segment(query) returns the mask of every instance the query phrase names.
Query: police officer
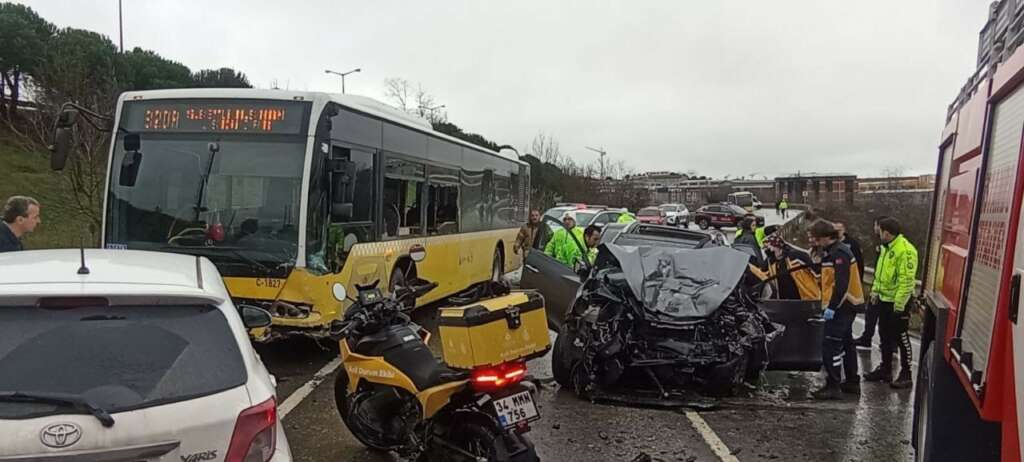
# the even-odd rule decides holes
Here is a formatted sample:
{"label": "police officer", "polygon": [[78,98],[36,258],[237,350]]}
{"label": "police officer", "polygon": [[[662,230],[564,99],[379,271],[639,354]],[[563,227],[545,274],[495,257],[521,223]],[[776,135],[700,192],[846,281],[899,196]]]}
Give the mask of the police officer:
{"label": "police officer", "polygon": [[[876,267],[871,293],[871,302],[878,306],[879,328],[882,345],[881,363],[875,370],[864,376],[865,381],[890,381],[891,388],[902,389],[912,387],[911,365],[912,349],[908,332],[910,313],[908,305],[914,291],[918,260],[917,250],[901,233],[901,225],[896,219],[891,217],[878,220],[879,234],[883,243]],[[892,381],[892,354],[899,348],[901,369],[897,378]]]}
{"label": "police officer", "polygon": [[572,211],[568,211],[563,214],[562,220],[564,227],[556,230],[545,246],[544,253],[554,258],[572,269],[581,256],[580,246],[584,243],[583,230],[576,225],[576,214]]}
{"label": "police officer", "polygon": [[839,234],[832,223],[819,219],[810,227],[810,234],[817,248],[821,249],[821,282],[824,311],[822,316],[825,320],[823,345],[822,346],[823,362],[826,373],[826,385],[813,393],[813,398],[820,400],[831,400],[840,399],[843,392],[860,395],[860,381],[857,357],[852,335],[852,326],[856,312],[865,302],[861,280],[856,260],[850,248],[839,240]]}
{"label": "police officer", "polygon": [[0,223],[0,252],[17,251],[23,250],[21,239],[26,235],[34,231],[37,225],[41,223],[39,202],[28,196],[12,196],[6,202],[2,211],[2,223]]}
{"label": "police officer", "polygon": [[[865,326],[860,336],[854,341],[858,349],[871,350],[872,344],[879,318],[879,308],[875,302],[871,301],[867,305],[865,313]],[[876,218],[873,224],[875,237],[881,241],[880,231],[878,223],[883,220],[889,217],[883,215]],[[883,250],[882,246],[875,247],[880,258]]]}

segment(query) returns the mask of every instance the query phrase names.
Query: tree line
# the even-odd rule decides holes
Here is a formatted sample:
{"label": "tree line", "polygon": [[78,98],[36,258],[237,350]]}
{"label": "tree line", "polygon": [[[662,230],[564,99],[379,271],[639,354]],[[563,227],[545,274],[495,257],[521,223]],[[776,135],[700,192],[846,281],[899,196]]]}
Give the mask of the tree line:
{"label": "tree line", "polygon": [[[60,107],[67,102],[73,102],[99,114],[113,115],[118,94],[128,91],[181,88],[216,87],[252,88],[245,74],[228,67],[193,71],[181,63],[138,47],[121,52],[109,37],[92,31],[70,27],[58,28],[26,5],[3,2],[0,6],[0,84],[0,125],[30,152],[44,152],[50,141],[51,131]],[[632,172],[620,160],[600,169],[597,162],[581,163],[561,153],[553,137],[539,133],[531,145],[517,150],[521,159],[532,165],[531,201],[534,207],[545,208],[560,200],[628,206],[632,209],[646,204],[645,192],[629,186],[629,182],[618,180]],[[110,135],[103,127],[79,124],[75,141],[75,154],[61,178],[66,190],[67,206],[96,225],[100,224]],[[506,147],[478,133],[468,132],[449,120],[436,98],[421,87],[399,77],[385,80],[385,98],[401,110],[426,118],[437,131],[495,151]],[[599,171],[605,171],[605,178],[599,178]]]}
{"label": "tree line", "polygon": [[59,28],[40,16],[28,6],[6,2],[0,4],[0,60],[0,113],[9,120],[16,116],[19,108],[17,102],[29,93],[33,103],[44,106],[70,100],[102,110],[112,106],[117,94],[124,91],[195,87],[252,87],[245,74],[230,68],[206,69],[193,72],[184,64],[163,57],[156,52],[136,47],[121,54],[109,37],[88,30],[72,28]]}
{"label": "tree line", "polygon": [[[92,31],[70,27],[58,28],[25,5],[3,2],[0,6],[0,124],[28,152],[44,152],[50,141],[51,130],[60,107],[66,102],[73,102],[99,114],[112,116],[118,95],[124,91],[200,87],[252,88],[245,74],[230,68],[205,69],[194,72],[182,63],[166,58],[154,51],[135,48],[121,52],[107,36]],[[61,178],[66,199],[61,205],[96,225],[100,224],[110,133],[101,126],[80,123],[75,142],[75,154]]]}

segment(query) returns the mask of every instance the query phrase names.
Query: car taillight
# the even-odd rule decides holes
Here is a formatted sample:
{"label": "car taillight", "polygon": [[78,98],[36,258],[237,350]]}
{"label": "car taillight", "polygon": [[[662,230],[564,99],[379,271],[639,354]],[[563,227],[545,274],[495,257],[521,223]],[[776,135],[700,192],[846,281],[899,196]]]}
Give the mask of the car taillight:
{"label": "car taillight", "polygon": [[527,370],[525,363],[519,362],[513,362],[511,363],[504,363],[497,366],[478,368],[473,370],[471,376],[471,384],[474,390],[481,391],[494,391],[520,382],[525,378]]}
{"label": "car taillight", "polygon": [[276,403],[272,398],[264,402],[242,411],[238,417],[230,443],[225,461],[230,462],[265,462],[271,459],[275,450],[277,414]]}

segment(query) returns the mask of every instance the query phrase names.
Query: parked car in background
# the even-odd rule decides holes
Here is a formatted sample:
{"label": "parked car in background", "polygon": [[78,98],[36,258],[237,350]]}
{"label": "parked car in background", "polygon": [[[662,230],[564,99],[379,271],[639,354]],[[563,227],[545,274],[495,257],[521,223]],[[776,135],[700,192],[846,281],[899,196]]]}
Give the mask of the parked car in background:
{"label": "parked car in background", "polygon": [[690,220],[690,214],[685,204],[662,204],[659,208],[666,213],[666,224],[672,226],[680,226],[685,228],[689,226]]}
{"label": "parked car in background", "polygon": [[577,225],[584,228],[592,224],[597,226],[602,227],[610,223],[615,223],[624,211],[617,209],[586,209],[577,211]]}
{"label": "parked car in background", "polygon": [[637,220],[643,223],[648,224],[667,225],[667,213],[658,207],[647,207],[639,210],[637,214]]}
{"label": "parked car in background", "polygon": [[247,329],[270,326],[271,314],[259,308],[234,305],[215,266],[206,257],[123,250],[35,250],[0,255],[0,388],[0,454],[13,460],[94,461],[216,460],[291,461],[291,453],[278,415],[275,382],[250,344]]}
{"label": "parked car in background", "polygon": [[694,221],[703,231],[709,228],[733,227],[737,226],[739,222],[748,212],[741,207],[734,204],[723,203],[717,204],[706,205],[700,208],[695,212]]}

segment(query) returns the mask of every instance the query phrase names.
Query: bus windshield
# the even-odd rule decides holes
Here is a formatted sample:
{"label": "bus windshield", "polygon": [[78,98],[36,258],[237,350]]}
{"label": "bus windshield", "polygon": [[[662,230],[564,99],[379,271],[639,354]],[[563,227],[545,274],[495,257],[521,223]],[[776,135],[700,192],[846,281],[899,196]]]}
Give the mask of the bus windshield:
{"label": "bus windshield", "polygon": [[[268,276],[280,273],[285,276],[295,261],[299,244],[298,223],[305,140],[302,136],[183,134],[145,134],[140,137],[140,156],[125,152],[121,134],[115,141],[108,200],[105,239],[105,247],[180,252],[206,256],[214,262],[225,276]],[[123,166],[133,164],[133,158],[140,158],[133,185],[130,171]]]}

